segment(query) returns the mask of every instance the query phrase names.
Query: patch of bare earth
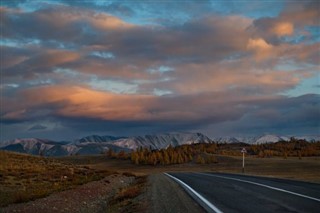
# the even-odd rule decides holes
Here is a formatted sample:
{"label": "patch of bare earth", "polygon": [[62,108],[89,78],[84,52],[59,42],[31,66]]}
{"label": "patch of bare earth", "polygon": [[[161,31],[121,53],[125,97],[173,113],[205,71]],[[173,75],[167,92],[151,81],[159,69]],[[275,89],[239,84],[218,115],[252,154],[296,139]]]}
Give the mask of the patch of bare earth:
{"label": "patch of bare earth", "polygon": [[114,174],[116,175],[110,175],[99,181],[95,181],[78,187],[74,189],[61,192],[53,194],[45,198],[38,199],[30,202],[10,205],[10,206],[0,209],[0,212],[4,213],[9,212],[37,213],[44,212],[48,213],[67,212],[79,213],[86,212],[106,212],[109,207],[109,202],[122,188],[126,188],[134,181],[134,177],[130,177],[122,175]]}
{"label": "patch of bare earth", "polygon": [[149,176],[149,185],[148,189],[146,193],[146,197],[148,198],[149,202],[148,212],[157,213],[171,212],[174,213],[193,213],[198,212],[196,213],[206,212],[175,182],[168,177],[162,174],[155,174]]}

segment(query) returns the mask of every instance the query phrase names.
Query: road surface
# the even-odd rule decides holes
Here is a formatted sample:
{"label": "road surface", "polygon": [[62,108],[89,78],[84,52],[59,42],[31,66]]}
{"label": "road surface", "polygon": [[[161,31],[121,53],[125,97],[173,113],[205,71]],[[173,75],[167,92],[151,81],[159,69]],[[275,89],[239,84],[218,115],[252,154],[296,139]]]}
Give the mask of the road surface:
{"label": "road surface", "polygon": [[298,181],[270,178],[218,173],[170,173],[166,174],[185,188],[187,192],[210,212],[225,213],[242,212],[251,213],[289,212],[303,212],[310,213],[315,212],[320,212],[320,184],[316,184]]}

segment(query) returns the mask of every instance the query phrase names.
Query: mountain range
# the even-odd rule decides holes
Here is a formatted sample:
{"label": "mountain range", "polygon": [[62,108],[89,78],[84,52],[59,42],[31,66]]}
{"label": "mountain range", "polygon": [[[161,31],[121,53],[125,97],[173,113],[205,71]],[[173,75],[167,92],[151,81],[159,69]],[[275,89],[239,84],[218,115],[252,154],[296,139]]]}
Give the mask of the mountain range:
{"label": "mountain range", "polygon": [[[118,137],[106,135],[106,136],[93,135],[84,137],[73,141],[66,141],[60,142],[44,139],[31,138],[17,139],[6,141],[0,144],[0,149],[4,150],[32,154],[36,155],[53,156],[80,155],[85,155],[100,154],[105,152],[110,149],[116,152],[124,151],[129,152],[140,147],[154,149],[161,149],[166,148],[171,145],[173,147],[186,144],[207,143],[211,143],[215,142],[220,143],[238,143],[243,142],[249,144],[274,143],[280,141],[287,141],[291,138],[287,137],[274,135],[265,135],[257,137],[220,137],[211,139],[200,133],[170,133],[166,134],[159,134],[130,137]],[[320,136],[306,136],[302,137],[295,137],[299,139],[305,139],[309,141],[316,141],[320,140]]]}

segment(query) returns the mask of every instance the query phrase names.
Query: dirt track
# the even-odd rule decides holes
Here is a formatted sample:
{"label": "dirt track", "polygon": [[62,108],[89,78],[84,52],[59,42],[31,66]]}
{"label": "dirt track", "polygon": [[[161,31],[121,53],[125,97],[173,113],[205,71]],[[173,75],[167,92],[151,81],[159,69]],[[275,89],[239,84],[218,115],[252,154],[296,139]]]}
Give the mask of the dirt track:
{"label": "dirt track", "polygon": [[198,213],[205,212],[194,200],[187,195],[179,185],[172,180],[166,176],[162,174],[155,174],[149,176],[149,188],[147,191],[147,196],[150,200],[149,202],[150,206],[148,211],[154,213]]}

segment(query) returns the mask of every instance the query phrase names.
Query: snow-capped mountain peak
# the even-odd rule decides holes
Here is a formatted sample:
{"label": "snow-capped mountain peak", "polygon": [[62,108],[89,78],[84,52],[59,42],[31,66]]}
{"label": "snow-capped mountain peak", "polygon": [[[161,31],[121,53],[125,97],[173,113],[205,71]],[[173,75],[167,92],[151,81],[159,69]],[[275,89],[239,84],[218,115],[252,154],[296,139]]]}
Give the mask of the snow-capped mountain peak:
{"label": "snow-capped mountain peak", "polygon": [[[72,142],[58,142],[45,139],[30,138],[20,139],[16,139],[0,144],[0,149],[5,150],[39,155],[54,156],[58,156],[78,154],[100,154],[105,152],[110,149],[111,149],[117,152],[122,150],[127,152],[131,150],[134,150],[140,147],[155,149],[165,149],[172,145],[173,147],[187,144],[206,143],[210,143],[214,142],[221,143],[239,143],[241,142],[251,144],[274,143],[280,141],[289,141],[290,137],[281,136],[268,134],[256,137],[223,137],[215,138],[212,140],[200,133],[168,133],[166,134],[159,134],[129,137],[123,137],[105,136],[93,135],[78,139]],[[319,136],[303,136],[295,138],[300,139],[305,139],[308,141],[316,141],[320,140]]]}
{"label": "snow-capped mountain peak", "polygon": [[206,136],[200,133],[169,133],[167,134],[161,134],[149,135],[133,137],[121,139],[118,140],[113,142],[115,145],[128,148],[134,150],[140,147],[144,147],[154,149],[162,149],[167,147],[170,145],[174,147],[177,146],[186,144],[201,143],[210,143],[213,141]]}

